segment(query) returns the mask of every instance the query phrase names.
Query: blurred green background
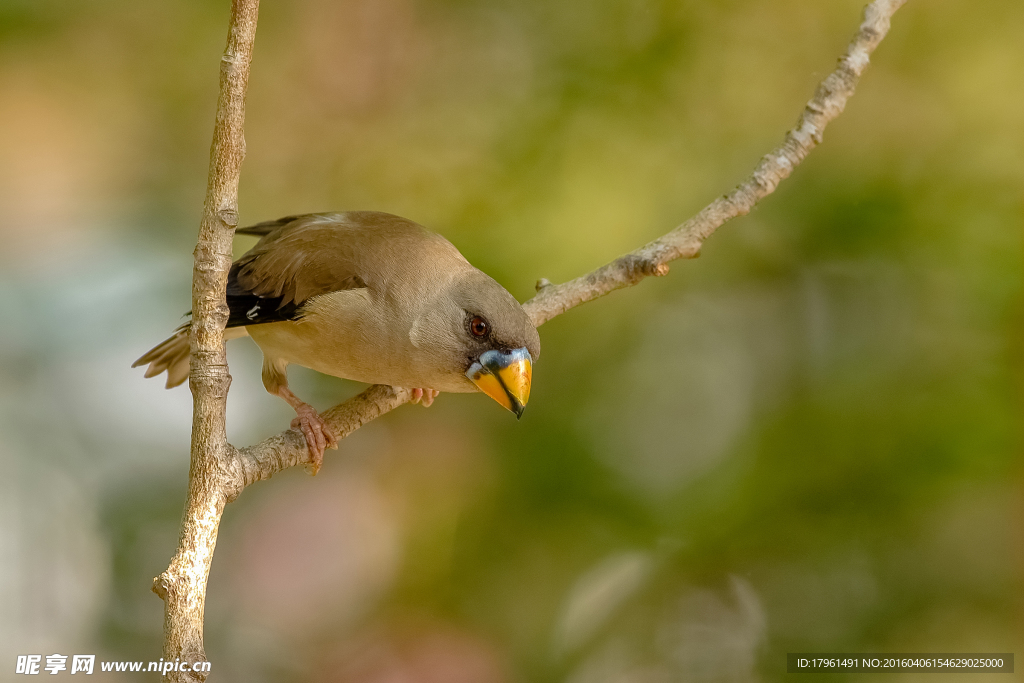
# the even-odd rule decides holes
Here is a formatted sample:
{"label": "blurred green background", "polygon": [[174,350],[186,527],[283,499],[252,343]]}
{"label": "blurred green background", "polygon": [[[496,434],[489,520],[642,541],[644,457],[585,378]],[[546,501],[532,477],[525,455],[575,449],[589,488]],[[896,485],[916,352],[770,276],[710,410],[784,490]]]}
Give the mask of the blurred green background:
{"label": "blurred green background", "polygon": [[[1024,4],[1017,0],[912,0],[899,14],[846,112],[826,132],[824,144],[751,215],[729,223],[707,243],[700,260],[675,264],[670,275],[569,312],[544,326],[531,404],[520,423],[482,395],[443,395],[433,408],[403,407],[346,439],[315,479],[293,470],[250,488],[224,515],[206,612],[206,645],[216,681],[380,683],[650,683],[784,680],[786,651],[1021,651],[1022,631],[1021,311],[1024,201]],[[860,22],[861,0],[597,0],[589,2],[426,0],[264,0],[250,86],[240,206],[243,225],[303,211],[374,209],[405,215],[442,233],[523,301],[538,278],[569,280],[665,232],[738,183],[789,128]],[[148,590],[174,550],[187,477],[191,396],[129,369],[130,362],[173,330],[189,306],[191,259],[203,198],[228,1],[0,0],[0,539],[0,668],[13,672],[15,654],[96,653],[100,659],[155,660],[161,655],[162,602]],[[229,439],[239,446],[287,428],[291,410],[261,389],[258,348],[245,339],[230,344]],[[292,368],[293,388],[322,410],[359,390],[359,386]]]}

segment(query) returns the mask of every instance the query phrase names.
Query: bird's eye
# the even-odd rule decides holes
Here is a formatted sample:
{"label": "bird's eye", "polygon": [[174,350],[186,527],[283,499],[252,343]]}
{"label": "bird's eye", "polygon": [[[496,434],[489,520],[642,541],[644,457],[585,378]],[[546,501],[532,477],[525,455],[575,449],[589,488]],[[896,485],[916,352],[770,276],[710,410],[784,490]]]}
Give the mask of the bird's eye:
{"label": "bird's eye", "polygon": [[469,326],[471,333],[476,337],[481,338],[487,335],[489,327],[486,321],[477,315],[470,320]]}

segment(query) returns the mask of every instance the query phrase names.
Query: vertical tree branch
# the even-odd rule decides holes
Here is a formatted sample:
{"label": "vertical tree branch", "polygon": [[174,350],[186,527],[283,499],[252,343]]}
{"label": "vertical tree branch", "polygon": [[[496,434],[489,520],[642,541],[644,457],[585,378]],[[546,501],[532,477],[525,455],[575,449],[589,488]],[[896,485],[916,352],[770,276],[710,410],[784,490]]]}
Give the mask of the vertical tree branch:
{"label": "vertical tree branch", "polygon": [[205,672],[191,672],[196,662],[206,661],[203,639],[203,627],[206,587],[222,511],[227,500],[227,481],[234,479],[234,450],[226,441],[226,400],[230,383],[223,338],[228,316],[225,290],[231,262],[233,232],[237,225],[237,198],[240,169],[245,153],[243,130],[245,96],[258,16],[259,0],[233,0],[227,45],[221,62],[220,85],[205,203],[194,260],[192,301],[190,386],[194,402],[188,498],[182,520],[178,548],[167,570],[154,580],[154,591],[165,600],[164,660],[188,662],[188,671],[170,671],[164,678],[170,681],[205,681]]}

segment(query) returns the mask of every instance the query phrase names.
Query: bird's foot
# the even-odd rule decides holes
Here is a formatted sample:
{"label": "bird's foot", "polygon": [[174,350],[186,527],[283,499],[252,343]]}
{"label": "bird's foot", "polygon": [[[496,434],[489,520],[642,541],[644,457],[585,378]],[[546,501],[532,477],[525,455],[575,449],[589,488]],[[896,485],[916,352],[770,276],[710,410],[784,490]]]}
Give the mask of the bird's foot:
{"label": "bird's foot", "polygon": [[436,390],[428,389],[415,388],[410,390],[412,394],[412,398],[411,403],[420,403],[425,407],[429,407],[440,392]]}
{"label": "bird's foot", "polygon": [[325,448],[337,448],[338,441],[333,432],[312,406],[304,403],[296,407],[297,417],[291,421],[291,428],[300,430],[304,435],[311,458],[312,475],[316,475],[322,465]]}

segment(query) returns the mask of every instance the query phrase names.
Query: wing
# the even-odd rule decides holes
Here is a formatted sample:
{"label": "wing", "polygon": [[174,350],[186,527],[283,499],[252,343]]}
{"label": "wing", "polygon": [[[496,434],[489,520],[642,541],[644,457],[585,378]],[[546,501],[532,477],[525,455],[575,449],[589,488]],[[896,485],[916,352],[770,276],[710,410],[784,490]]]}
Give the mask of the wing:
{"label": "wing", "polygon": [[330,214],[304,214],[302,215],[294,215],[270,221],[266,221],[250,226],[236,229],[235,234],[258,236],[262,237],[277,229],[285,226],[297,220],[314,216],[327,216]]}
{"label": "wing", "polygon": [[402,253],[421,246],[426,235],[431,243],[436,241],[436,236],[414,222],[390,214],[375,212],[350,212],[293,216],[241,229],[237,233],[263,236],[258,243],[232,265],[227,286],[227,298],[230,311],[228,327],[301,319],[303,305],[313,297],[341,290],[382,287],[388,282],[390,273]]}

